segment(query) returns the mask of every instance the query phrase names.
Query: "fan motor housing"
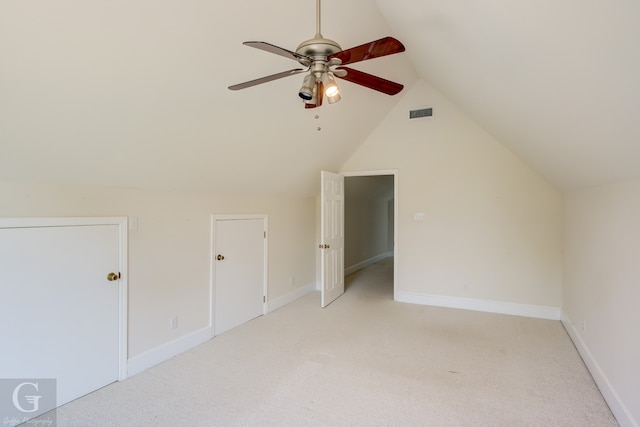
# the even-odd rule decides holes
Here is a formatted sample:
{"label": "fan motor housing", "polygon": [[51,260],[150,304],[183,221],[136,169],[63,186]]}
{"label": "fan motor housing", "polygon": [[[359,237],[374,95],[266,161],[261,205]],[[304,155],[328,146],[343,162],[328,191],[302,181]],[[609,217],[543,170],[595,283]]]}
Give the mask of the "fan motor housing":
{"label": "fan motor housing", "polygon": [[320,34],[314,38],[303,42],[297,47],[296,53],[310,57],[314,59],[318,59],[322,58],[326,60],[327,57],[338,52],[342,51],[342,49],[338,43],[332,40],[323,38]]}

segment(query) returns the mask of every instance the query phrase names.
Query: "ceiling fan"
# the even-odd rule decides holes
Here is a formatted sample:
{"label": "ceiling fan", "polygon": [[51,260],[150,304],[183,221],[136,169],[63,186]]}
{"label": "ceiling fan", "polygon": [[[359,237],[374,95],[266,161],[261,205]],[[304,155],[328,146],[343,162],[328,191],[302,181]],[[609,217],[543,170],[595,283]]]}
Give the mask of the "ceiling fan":
{"label": "ceiling fan", "polygon": [[345,50],[335,41],[324,38],[321,33],[320,24],[320,0],[316,0],[316,34],[314,38],[303,42],[298,46],[295,52],[262,41],[247,41],[242,44],[295,60],[305,68],[297,68],[238,84],[229,86],[229,90],[240,90],[296,74],[307,73],[298,94],[303,101],[306,108],[315,108],[321,106],[324,98],[331,104],[337,102],[341,99],[340,90],[335,80],[334,76],[389,95],[395,95],[403,89],[403,85],[360,71],[343,66],[388,55],[404,52],[405,48],[401,42],[392,37],[387,37]]}

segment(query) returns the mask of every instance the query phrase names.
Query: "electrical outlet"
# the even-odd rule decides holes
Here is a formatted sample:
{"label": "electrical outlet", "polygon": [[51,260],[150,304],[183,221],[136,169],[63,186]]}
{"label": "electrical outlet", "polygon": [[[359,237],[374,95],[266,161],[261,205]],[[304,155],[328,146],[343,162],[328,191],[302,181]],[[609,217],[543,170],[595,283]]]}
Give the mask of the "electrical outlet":
{"label": "electrical outlet", "polygon": [[289,279],[289,286],[292,287],[294,286],[294,278],[292,275]]}
{"label": "electrical outlet", "polygon": [[172,329],[173,330],[178,328],[178,317],[176,316],[174,316],[170,318],[170,329]]}
{"label": "electrical outlet", "polygon": [[583,319],[582,321],[581,328],[584,333],[586,330],[586,319]]}

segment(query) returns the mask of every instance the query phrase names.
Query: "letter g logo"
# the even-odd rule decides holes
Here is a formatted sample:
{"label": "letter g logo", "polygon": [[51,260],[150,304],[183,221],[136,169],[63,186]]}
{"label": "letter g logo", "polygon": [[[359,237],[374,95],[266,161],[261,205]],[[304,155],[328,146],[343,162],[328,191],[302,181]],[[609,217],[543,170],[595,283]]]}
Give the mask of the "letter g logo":
{"label": "letter g logo", "polygon": [[39,401],[42,396],[40,395],[32,395],[24,396],[27,402],[33,405],[31,409],[24,409],[20,403],[19,396],[21,391],[23,387],[28,386],[32,386],[37,393],[38,389],[38,383],[24,382],[16,387],[13,392],[13,403],[15,408],[25,413],[30,413],[38,411],[39,407]]}

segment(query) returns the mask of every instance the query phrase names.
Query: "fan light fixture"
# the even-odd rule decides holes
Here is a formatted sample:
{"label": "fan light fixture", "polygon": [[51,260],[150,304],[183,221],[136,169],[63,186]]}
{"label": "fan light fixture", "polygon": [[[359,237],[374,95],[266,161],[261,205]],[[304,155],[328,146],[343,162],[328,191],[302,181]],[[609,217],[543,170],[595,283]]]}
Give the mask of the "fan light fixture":
{"label": "fan light fixture", "polygon": [[[303,102],[308,105],[316,105],[317,101],[318,91],[317,92],[318,85],[314,83],[313,89],[311,93],[311,98],[307,99],[303,98]],[[315,82],[315,78],[314,76],[314,80]]]}
{"label": "fan light fixture", "polygon": [[325,94],[327,97],[329,103],[332,104],[337,102],[341,100],[340,90],[333,76],[329,73],[325,72],[323,76],[323,83],[325,90]]}
{"label": "fan light fixture", "polygon": [[299,96],[305,101],[309,101],[313,99],[313,94],[316,84],[316,79],[313,74],[309,74],[304,78],[302,86],[299,91]]}

